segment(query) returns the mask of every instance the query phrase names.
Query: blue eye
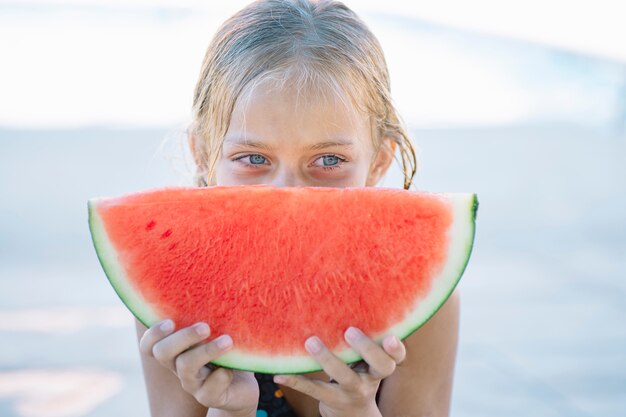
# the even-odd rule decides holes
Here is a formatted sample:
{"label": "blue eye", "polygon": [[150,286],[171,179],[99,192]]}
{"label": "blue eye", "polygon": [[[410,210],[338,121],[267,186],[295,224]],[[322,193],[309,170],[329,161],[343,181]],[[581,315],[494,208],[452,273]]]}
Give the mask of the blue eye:
{"label": "blue eye", "polygon": [[339,158],[335,155],[326,155],[321,158],[323,158],[324,166],[328,166],[331,165],[333,166],[338,164],[339,162]]}
{"label": "blue eye", "polygon": [[322,165],[313,164],[315,166],[321,168],[327,171],[338,169],[346,162],[346,159],[340,157],[336,155],[331,154],[325,155],[317,159],[322,159]]}
{"label": "blue eye", "polygon": [[262,156],[257,154],[252,154],[254,155],[249,155],[250,159],[250,162],[253,164],[263,164],[263,161],[266,159]]}
{"label": "blue eye", "polygon": [[[267,160],[267,159],[261,155],[257,154],[248,154],[234,159],[234,161],[241,161],[244,165],[251,166],[255,166],[264,165],[264,162],[268,161]],[[249,158],[250,163],[246,163],[242,161],[245,158]]]}
{"label": "blue eye", "polygon": [[[347,161],[345,159],[333,154],[327,154],[329,155],[324,155],[315,160],[318,161],[322,161],[321,166],[317,163],[312,164],[311,166],[321,168],[327,171],[338,169]],[[233,161],[237,161],[245,166],[250,167],[256,167],[269,164],[267,158],[259,154],[247,154],[233,159]],[[247,157],[250,162],[244,162]]]}

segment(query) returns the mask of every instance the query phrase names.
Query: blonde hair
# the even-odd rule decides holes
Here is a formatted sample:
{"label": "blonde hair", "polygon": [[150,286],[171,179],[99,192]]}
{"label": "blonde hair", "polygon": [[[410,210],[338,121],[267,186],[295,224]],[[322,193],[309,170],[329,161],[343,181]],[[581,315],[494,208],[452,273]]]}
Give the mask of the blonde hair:
{"label": "blonde hair", "polygon": [[388,70],[382,49],[378,41],[362,20],[350,9],[341,2],[332,0],[259,0],[251,3],[224,22],[212,39],[206,52],[193,96],[192,123],[187,132],[196,138],[192,143],[197,167],[194,179],[195,186],[206,186],[214,183],[214,169],[222,148],[222,142],[230,123],[230,117],[238,97],[243,96],[262,81],[270,79],[283,86],[288,79],[298,86],[307,88],[310,92],[328,89],[340,97],[346,95],[357,109],[369,114],[377,132],[373,135],[374,149],[379,150],[385,136],[391,137],[400,149],[404,178],[404,188],[409,189],[416,171],[417,163],[415,151],[391,99]]}

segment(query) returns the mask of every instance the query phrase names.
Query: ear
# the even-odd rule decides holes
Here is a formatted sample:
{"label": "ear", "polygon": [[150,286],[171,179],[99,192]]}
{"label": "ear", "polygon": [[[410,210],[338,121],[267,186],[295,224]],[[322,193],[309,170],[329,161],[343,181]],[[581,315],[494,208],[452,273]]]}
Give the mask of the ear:
{"label": "ear", "polygon": [[377,184],[387,171],[390,165],[393,160],[397,143],[391,136],[385,136],[375,158],[370,167],[370,171],[366,182],[366,186],[374,186]]}

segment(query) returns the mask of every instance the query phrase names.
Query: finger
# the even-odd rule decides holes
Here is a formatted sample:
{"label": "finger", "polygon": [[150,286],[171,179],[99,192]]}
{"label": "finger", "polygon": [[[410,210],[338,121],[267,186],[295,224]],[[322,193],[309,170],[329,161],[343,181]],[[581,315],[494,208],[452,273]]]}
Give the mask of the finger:
{"label": "finger", "polygon": [[154,357],[152,350],[154,345],[159,341],[168,335],[174,330],[175,326],[172,320],[167,319],[160,322],[152,326],[144,332],[140,340],[139,345],[139,349],[141,353],[147,356]]}
{"label": "finger", "polygon": [[397,336],[391,335],[383,340],[383,347],[388,354],[394,359],[397,365],[401,365],[406,357],[406,348],[403,343],[399,340]]}
{"label": "finger", "polygon": [[200,403],[210,408],[222,408],[228,402],[228,395],[225,394],[229,388],[234,377],[234,374],[232,370],[225,368],[219,368],[210,373],[199,388],[195,393],[194,396]]}
{"label": "finger", "polygon": [[360,382],[359,376],[347,365],[335,355],[323,344],[319,338],[312,336],[306,340],[305,347],[322,367],[324,371],[331,379],[348,389],[356,388]]}
{"label": "finger", "polygon": [[211,369],[206,365],[213,360],[225,353],[232,345],[232,338],[227,335],[223,335],[206,344],[201,344],[177,356],[175,360],[175,370],[181,381],[183,388],[189,392],[194,392],[199,389],[204,381],[211,373]]}
{"label": "finger", "polygon": [[291,374],[289,375],[275,375],[273,379],[275,383],[283,385],[298,391],[322,402],[329,403],[333,396],[333,391],[337,385],[330,384],[319,380],[306,377],[302,375]]}
{"label": "finger", "polygon": [[152,351],[155,358],[162,364],[176,373],[174,359],[180,354],[206,338],[210,335],[210,327],[205,323],[196,323],[198,324],[181,329],[156,343],[153,347]]}
{"label": "finger", "polygon": [[394,372],[396,365],[394,358],[390,357],[379,345],[374,342],[362,332],[358,329],[354,327],[349,327],[345,333],[346,340],[363,358],[369,366],[368,374],[377,379],[382,379],[390,375]]}

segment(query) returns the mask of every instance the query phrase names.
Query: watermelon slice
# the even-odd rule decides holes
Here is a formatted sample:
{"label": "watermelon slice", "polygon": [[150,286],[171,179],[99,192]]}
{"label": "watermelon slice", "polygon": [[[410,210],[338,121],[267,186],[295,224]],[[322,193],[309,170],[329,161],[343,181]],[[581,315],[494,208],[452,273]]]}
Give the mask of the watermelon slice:
{"label": "watermelon slice", "polygon": [[315,334],[347,364],[362,359],[342,338],[348,326],[356,326],[379,343],[390,333],[404,339],[428,320],[447,300],[463,274],[473,246],[477,200],[475,194],[439,194],[375,187],[274,187],[266,184],[200,187],[167,187],[113,197],[89,199],[88,205],[91,236],[102,267],[118,295],[138,320],[148,327],[165,318],[173,319],[178,329],[205,320],[212,329],[210,340],[226,333],[232,336],[235,346],[213,363],[220,366],[264,373],[299,373],[320,370],[320,365],[303,349],[304,340]]}

